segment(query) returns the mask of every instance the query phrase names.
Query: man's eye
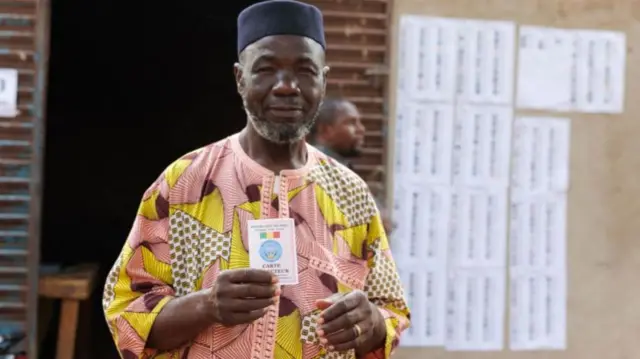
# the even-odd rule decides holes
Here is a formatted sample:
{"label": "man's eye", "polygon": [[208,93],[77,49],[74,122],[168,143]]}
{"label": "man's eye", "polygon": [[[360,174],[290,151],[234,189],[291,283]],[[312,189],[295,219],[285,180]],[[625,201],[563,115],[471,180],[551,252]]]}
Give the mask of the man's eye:
{"label": "man's eye", "polygon": [[299,70],[303,73],[315,75],[316,73],[316,71],[312,68],[302,68]]}
{"label": "man's eye", "polygon": [[255,70],[256,72],[260,73],[271,72],[273,71],[273,67],[268,67],[264,66],[266,67],[260,67]]}

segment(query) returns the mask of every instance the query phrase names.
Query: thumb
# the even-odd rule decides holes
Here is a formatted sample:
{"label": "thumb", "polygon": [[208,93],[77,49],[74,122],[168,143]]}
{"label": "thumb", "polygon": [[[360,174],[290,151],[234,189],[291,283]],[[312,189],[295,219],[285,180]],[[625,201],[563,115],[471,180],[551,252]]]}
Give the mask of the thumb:
{"label": "thumb", "polygon": [[321,300],[316,300],[316,307],[321,310],[324,310],[328,308],[334,303],[327,299],[319,299]]}
{"label": "thumb", "polygon": [[323,310],[327,309],[328,308],[335,303],[338,299],[342,297],[342,293],[336,293],[327,298],[316,300],[316,305],[318,309]]}

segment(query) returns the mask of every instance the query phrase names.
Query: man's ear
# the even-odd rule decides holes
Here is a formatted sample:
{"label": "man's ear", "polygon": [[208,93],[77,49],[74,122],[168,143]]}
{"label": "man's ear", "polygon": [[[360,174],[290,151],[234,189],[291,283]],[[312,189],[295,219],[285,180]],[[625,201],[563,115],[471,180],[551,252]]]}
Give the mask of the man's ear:
{"label": "man's ear", "polygon": [[330,67],[326,66],[324,66],[322,70],[323,86],[323,98],[326,93],[327,80],[328,74],[330,70]]}
{"label": "man's ear", "polygon": [[244,92],[245,87],[243,69],[242,65],[240,63],[236,62],[234,65],[234,76],[236,81],[237,89],[238,93],[241,94]]}

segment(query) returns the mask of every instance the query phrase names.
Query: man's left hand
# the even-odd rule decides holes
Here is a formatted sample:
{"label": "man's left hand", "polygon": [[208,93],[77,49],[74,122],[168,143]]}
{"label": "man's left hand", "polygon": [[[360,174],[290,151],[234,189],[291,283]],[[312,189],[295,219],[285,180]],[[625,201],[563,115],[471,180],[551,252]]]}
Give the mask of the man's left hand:
{"label": "man's left hand", "polygon": [[319,327],[317,332],[321,342],[328,350],[341,352],[353,349],[360,355],[366,354],[383,346],[386,335],[386,328],[384,318],[376,306],[369,301],[365,293],[361,291],[353,291],[346,294],[339,294],[326,299],[317,301],[316,304],[322,311],[318,320]]}

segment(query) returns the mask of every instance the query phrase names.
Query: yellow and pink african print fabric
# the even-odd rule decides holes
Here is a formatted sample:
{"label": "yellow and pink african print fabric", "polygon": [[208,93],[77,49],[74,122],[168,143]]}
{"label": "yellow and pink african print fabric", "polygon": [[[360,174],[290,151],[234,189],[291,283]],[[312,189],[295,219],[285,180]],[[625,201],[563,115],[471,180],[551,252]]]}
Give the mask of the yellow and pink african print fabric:
{"label": "yellow and pink african print fabric", "polygon": [[[310,146],[307,164],[303,168],[281,172],[278,186],[275,174],[248,158],[236,135],[188,154],[171,164],[144,194],[132,229],[120,255],[109,274],[104,292],[103,304],[106,317],[117,347],[123,358],[187,358],[238,359],[251,358],[270,359],[355,358],[355,353],[327,353],[321,346],[315,332],[318,311],[314,302],[338,292],[363,290],[379,308],[386,320],[387,336],[385,348],[368,356],[372,358],[388,358],[398,342],[400,334],[409,324],[409,311],[378,211],[365,183],[353,172]],[[279,303],[273,306],[265,317],[251,324],[228,328],[215,324],[186,346],[168,353],[159,353],[144,346],[157,315],[172,298],[210,287],[222,270],[249,267],[246,226],[249,219],[291,217],[295,223],[300,284],[284,287]]]}

